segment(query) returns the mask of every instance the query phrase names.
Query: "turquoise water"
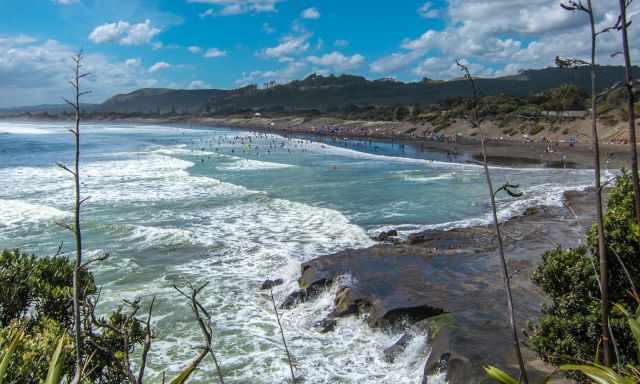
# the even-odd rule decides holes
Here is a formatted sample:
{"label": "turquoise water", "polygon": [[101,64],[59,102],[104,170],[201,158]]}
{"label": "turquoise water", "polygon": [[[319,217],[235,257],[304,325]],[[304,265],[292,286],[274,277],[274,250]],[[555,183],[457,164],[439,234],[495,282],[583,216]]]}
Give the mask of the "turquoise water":
{"label": "turquoise water", "polygon": [[[476,165],[448,163],[404,156],[414,149],[386,143],[352,142],[320,142],[217,128],[192,128],[168,126],[89,124],[82,126],[82,186],[84,196],[91,196],[83,209],[83,228],[89,256],[108,251],[111,259],[93,268],[103,293],[101,310],[112,308],[122,300],[141,296],[147,303],[156,294],[158,303],[153,322],[159,334],[152,347],[150,373],[156,379],[163,369],[171,376],[194,356],[202,338],[184,300],[171,288],[173,284],[210,282],[201,297],[215,319],[216,345],[228,383],[281,383],[289,374],[270,302],[258,288],[265,278],[284,278],[286,283],[274,291],[279,301],[295,287],[301,261],[351,247],[365,247],[373,244],[369,237],[386,228],[400,228],[402,235],[424,228],[461,226],[487,222],[489,210],[482,169]],[[20,247],[39,255],[52,254],[62,239],[71,253],[71,237],[53,222],[70,217],[71,179],[54,163],[71,161],[72,141],[64,123],[0,123],[0,248]],[[283,324],[298,372],[309,383],[420,383],[421,365],[429,351],[424,338],[416,338],[396,363],[385,363],[381,351],[399,336],[399,330],[369,330],[360,318],[340,319],[335,333],[319,334],[312,324],[331,311],[332,297],[328,291],[317,300],[283,312]],[[499,198],[500,217],[506,218],[533,204],[560,204],[561,191],[588,186],[592,172],[585,170],[492,168],[497,186],[506,181],[520,184],[525,194],[519,199]],[[207,359],[196,377],[203,382],[212,375],[213,365]],[[425,153],[420,156],[441,159],[442,155]],[[343,284],[357,284],[345,276]]]}

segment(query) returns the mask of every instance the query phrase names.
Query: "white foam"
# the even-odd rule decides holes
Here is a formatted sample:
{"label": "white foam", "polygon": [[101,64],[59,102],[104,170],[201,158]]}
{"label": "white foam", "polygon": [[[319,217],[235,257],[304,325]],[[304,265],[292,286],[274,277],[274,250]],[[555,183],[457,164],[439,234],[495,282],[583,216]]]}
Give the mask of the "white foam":
{"label": "white foam", "polygon": [[[80,172],[84,196],[91,196],[91,203],[100,204],[128,201],[158,201],[191,198],[191,199],[208,197],[254,193],[243,187],[223,182],[212,178],[200,176],[191,176],[186,170],[193,166],[192,162],[158,154],[150,154],[128,159],[92,162],[82,166]],[[0,196],[5,194],[9,196],[15,195],[48,192],[40,200],[52,203],[68,200],[72,191],[72,180],[66,172],[53,165],[52,167],[21,167],[0,169],[0,179],[14,181],[3,186],[7,191],[0,191]]]}
{"label": "white foam", "polygon": [[395,173],[401,175],[402,179],[405,181],[417,183],[428,183],[436,181],[445,180],[450,180],[456,178],[456,172],[450,172],[432,176],[425,175],[424,173],[417,171],[400,171]]}
{"label": "white foam", "polygon": [[162,246],[169,246],[190,245],[195,243],[195,235],[192,231],[183,229],[166,227],[162,227],[138,225],[130,225],[129,228],[130,234],[123,239],[133,247],[139,249]]}
{"label": "white foam", "polygon": [[216,167],[221,170],[232,171],[240,171],[263,170],[269,170],[284,169],[288,168],[295,167],[294,165],[271,162],[268,162],[250,159],[241,158],[237,158],[234,162],[220,165],[221,166]]}
{"label": "white foam", "polygon": [[52,223],[56,220],[62,219],[70,215],[70,214],[53,207],[28,202],[20,200],[10,200],[0,199],[0,227],[8,227],[21,226],[27,224],[32,224],[49,222]]}
{"label": "white foam", "polygon": [[[524,191],[523,197],[519,198],[497,199],[498,217],[499,221],[503,222],[511,218],[522,214],[527,208],[544,206],[551,207],[556,207],[563,206],[564,193],[568,191],[583,191],[593,186],[590,184],[584,184],[572,186],[562,186],[546,183],[533,186]],[[456,228],[461,228],[485,225],[493,223],[493,215],[488,211],[485,215],[465,219],[434,224],[423,225],[407,224],[378,226],[367,231],[371,236],[375,236],[381,232],[396,229],[401,237],[406,237],[410,234],[427,230],[446,230]]]}
{"label": "white foam", "polygon": [[18,135],[44,135],[46,134],[57,133],[48,127],[40,125],[20,123],[16,123],[0,122],[0,133]]}

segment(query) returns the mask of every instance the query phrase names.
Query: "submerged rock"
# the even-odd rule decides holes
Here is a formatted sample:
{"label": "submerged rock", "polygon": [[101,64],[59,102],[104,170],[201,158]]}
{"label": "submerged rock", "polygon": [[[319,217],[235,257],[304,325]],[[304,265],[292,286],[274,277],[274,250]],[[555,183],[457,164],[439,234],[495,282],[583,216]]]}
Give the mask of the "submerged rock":
{"label": "submerged rock", "polygon": [[383,353],[385,361],[392,364],[395,360],[395,358],[405,350],[407,346],[414,337],[415,336],[409,333],[404,333],[397,341],[390,346],[384,349]]}
{"label": "submerged rock", "polygon": [[335,328],[337,326],[337,322],[335,319],[331,318],[326,318],[315,323],[314,326],[319,329],[319,332],[324,334],[325,333],[332,332]]}
{"label": "submerged rock", "polygon": [[262,284],[260,289],[263,290],[268,290],[276,286],[282,285],[284,282],[284,280],[279,278],[277,279],[271,280],[269,279],[264,281]]}
{"label": "submerged rock", "polygon": [[297,303],[302,302],[306,299],[307,295],[305,290],[303,289],[298,289],[289,294],[281,304],[280,307],[282,309],[289,309],[295,306]]}

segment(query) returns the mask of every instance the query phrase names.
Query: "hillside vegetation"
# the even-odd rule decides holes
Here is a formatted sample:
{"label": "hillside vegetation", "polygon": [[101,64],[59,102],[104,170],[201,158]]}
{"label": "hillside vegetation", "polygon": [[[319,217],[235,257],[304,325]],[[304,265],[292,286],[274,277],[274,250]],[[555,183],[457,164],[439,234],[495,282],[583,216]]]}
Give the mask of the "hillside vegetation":
{"label": "hillside vegetation", "polygon": [[[363,77],[349,75],[333,76],[322,76],[313,74],[305,79],[261,89],[254,85],[232,90],[191,90],[141,89],[128,94],[116,95],[95,107],[96,111],[107,113],[178,114],[186,113],[213,114],[220,115],[251,111],[295,113],[309,111],[324,113],[357,107],[412,105],[431,105],[451,99],[458,99],[468,96],[468,84],[461,80],[435,81],[426,78],[419,82],[405,83],[388,79],[368,80]],[[568,69],[551,67],[538,70],[529,70],[513,76],[476,80],[486,96],[505,94],[516,97],[528,97],[565,84],[574,85],[581,89],[590,89],[590,76],[587,68]],[[598,89],[608,88],[623,78],[623,67],[601,66],[599,70]],[[636,68],[636,74],[640,77],[640,68]]]}

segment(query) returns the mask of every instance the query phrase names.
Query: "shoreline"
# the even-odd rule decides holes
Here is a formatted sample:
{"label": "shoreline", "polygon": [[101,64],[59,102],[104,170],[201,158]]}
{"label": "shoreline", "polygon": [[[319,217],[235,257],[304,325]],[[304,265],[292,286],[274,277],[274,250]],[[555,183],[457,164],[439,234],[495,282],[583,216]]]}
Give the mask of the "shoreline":
{"label": "shoreline", "polygon": [[[406,241],[398,240],[380,243],[368,248],[354,249],[317,257],[301,264],[300,283],[301,290],[294,293],[291,303],[299,299],[312,299],[317,290],[335,282],[337,277],[346,273],[355,274],[354,281],[365,283],[339,289],[335,299],[335,318],[356,314],[368,314],[369,324],[374,327],[382,327],[407,314],[418,319],[407,333],[413,332],[426,333],[433,331],[433,316],[443,314],[466,331],[447,325],[442,326],[439,338],[431,338],[432,356],[425,364],[425,377],[436,369],[445,355],[450,363],[449,383],[465,383],[484,378],[483,363],[511,369],[513,363],[508,346],[496,346],[496,340],[508,340],[508,328],[502,327],[507,322],[502,316],[504,301],[494,260],[495,247],[490,224],[468,224],[463,226],[424,230],[410,235]],[[562,199],[570,205],[580,217],[576,219],[567,208],[560,206],[545,206],[531,202],[526,209],[503,221],[505,232],[505,242],[512,270],[517,271],[513,280],[520,329],[525,329],[526,320],[536,316],[542,297],[530,281],[530,275],[539,261],[543,251],[552,247],[547,241],[553,238],[553,243],[574,246],[582,239],[582,233],[589,225],[593,215],[590,191],[570,191],[562,192]],[[547,373],[549,369],[528,350],[525,357],[534,377]],[[158,122],[123,120],[123,124],[171,124],[185,128],[189,122]],[[284,131],[242,127],[227,127],[283,135],[289,134]],[[195,126],[227,128],[225,125],[208,122],[191,123]],[[336,139],[340,143],[343,139],[316,133],[314,137]],[[403,141],[414,144],[410,140],[393,138],[398,146]],[[512,166],[514,158],[508,157],[503,160]],[[289,135],[310,135],[304,132],[294,132]],[[582,231],[573,230],[578,222]],[[427,271],[423,276],[415,271]],[[473,307],[482,303],[482,309]],[[464,379],[455,379],[461,374]]]}
{"label": "shoreline", "polygon": [[[296,116],[275,118],[259,117],[229,117],[219,118],[175,116],[176,117],[152,118],[92,119],[84,121],[90,123],[139,124],[175,125],[237,129],[278,134],[284,136],[314,137],[339,141],[348,140],[376,141],[413,147],[419,158],[432,159],[419,156],[425,153],[443,161],[479,164],[481,160],[481,150],[479,139],[473,136],[458,133],[450,135],[430,136],[426,134],[429,127],[417,124],[382,121],[349,121],[330,118],[318,118],[310,119]],[[549,146],[538,138],[524,141],[502,136],[493,136],[489,134],[487,138],[487,152],[490,165],[528,168],[532,167],[593,169],[592,147],[582,134],[573,146],[564,139],[557,139]],[[620,169],[628,164],[629,145],[602,141],[600,145],[603,169]],[[43,121],[38,119],[14,119],[5,119],[5,121]],[[49,119],[44,121],[52,121],[59,122],[64,120]]]}

